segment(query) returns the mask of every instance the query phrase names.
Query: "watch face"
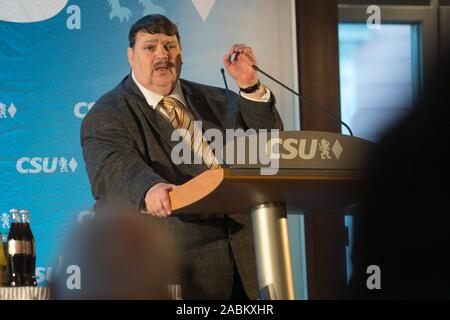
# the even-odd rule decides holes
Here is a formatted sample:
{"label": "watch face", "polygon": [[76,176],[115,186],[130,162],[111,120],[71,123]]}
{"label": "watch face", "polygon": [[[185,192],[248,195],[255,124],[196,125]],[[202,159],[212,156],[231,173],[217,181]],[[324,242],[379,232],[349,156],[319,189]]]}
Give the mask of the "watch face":
{"label": "watch face", "polygon": [[245,93],[252,93],[258,90],[260,86],[261,85],[259,79],[258,81],[254,86],[242,89],[241,87],[240,90],[241,91]]}

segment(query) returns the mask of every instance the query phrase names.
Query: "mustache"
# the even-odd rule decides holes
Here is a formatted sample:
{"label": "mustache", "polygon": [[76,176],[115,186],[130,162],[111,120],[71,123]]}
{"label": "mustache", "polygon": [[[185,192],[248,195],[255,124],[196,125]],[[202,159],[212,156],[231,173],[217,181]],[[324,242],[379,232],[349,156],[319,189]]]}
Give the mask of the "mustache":
{"label": "mustache", "polygon": [[162,67],[171,68],[175,67],[175,64],[169,61],[160,61],[162,62],[158,62],[153,65],[153,68],[156,69]]}

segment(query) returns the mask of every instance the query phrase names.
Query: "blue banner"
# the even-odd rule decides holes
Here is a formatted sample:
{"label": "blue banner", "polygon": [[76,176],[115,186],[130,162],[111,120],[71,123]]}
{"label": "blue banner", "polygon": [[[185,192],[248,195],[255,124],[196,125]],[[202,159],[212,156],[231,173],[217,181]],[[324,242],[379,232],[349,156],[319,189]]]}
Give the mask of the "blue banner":
{"label": "blue banner", "polygon": [[[127,61],[128,33],[132,23],[146,14],[159,13],[166,15],[179,26],[184,60],[182,78],[212,85],[223,86],[219,70],[222,66],[222,57],[233,43],[247,43],[254,47],[260,64],[273,74],[283,77],[286,82],[292,85],[296,83],[291,73],[295,66],[291,24],[292,1],[260,0],[152,0],[56,0],[52,1],[0,0],[0,209],[3,233],[8,229],[8,211],[12,208],[25,208],[31,210],[31,223],[37,246],[37,281],[42,286],[51,278],[52,266],[60,257],[61,243],[73,225],[91,217],[93,201],[82,155],[79,138],[81,121],[100,96],[114,87],[130,70]],[[275,90],[279,108],[287,129],[293,129],[296,109],[293,98]]]}

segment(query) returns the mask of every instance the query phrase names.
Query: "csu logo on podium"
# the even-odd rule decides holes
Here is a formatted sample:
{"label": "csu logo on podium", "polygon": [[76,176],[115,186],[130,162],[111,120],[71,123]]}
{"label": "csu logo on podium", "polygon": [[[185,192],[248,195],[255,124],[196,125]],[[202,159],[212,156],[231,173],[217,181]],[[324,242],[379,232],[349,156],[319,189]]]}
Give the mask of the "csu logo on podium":
{"label": "csu logo on podium", "polygon": [[[266,147],[266,151],[269,157],[273,159],[280,159],[291,160],[297,158],[304,160],[313,160],[319,155],[321,160],[329,160],[334,159],[339,160],[344,150],[341,144],[337,139],[332,143],[328,140],[323,138],[321,139],[302,139],[288,138],[286,139],[276,138],[268,141]],[[274,145],[278,145],[279,152],[274,152]]]}
{"label": "csu logo on podium", "polygon": [[75,172],[78,166],[77,161],[73,157],[69,160],[68,158],[62,157],[31,157],[22,157],[17,161],[16,166],[17,171],[22,174],[34,174],[43,173],[50,174],[59,172],[60,173],[66,173]]}

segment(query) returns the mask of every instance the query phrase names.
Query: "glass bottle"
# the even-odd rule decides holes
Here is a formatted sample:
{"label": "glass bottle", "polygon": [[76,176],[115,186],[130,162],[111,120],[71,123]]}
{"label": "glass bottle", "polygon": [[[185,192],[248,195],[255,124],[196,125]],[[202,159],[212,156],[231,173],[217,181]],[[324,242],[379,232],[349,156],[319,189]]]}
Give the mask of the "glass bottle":
{"label": "glass bottle", "polygon": [[20,214],[22,222],[22,234],[25,247],[26,257],[25,255],[24,277],[24,281],[26,286],[37,286],[35,273],[36,265],[36,259],[35,240],[31,229],[30,222],[30,214],[29,210],[20,210]]}
{"label": "glass bottle", "polygon": [[11,219],[11,223],[9,233],[7,239],[7,246],[9,277],[9,283],[11,287],[21,286],[25,286],[24,279],[24,271],[26,251],[26,247],[23,240],[22,232],[21,219],[19,214],[19,210],[15,209],[10,210]]}

